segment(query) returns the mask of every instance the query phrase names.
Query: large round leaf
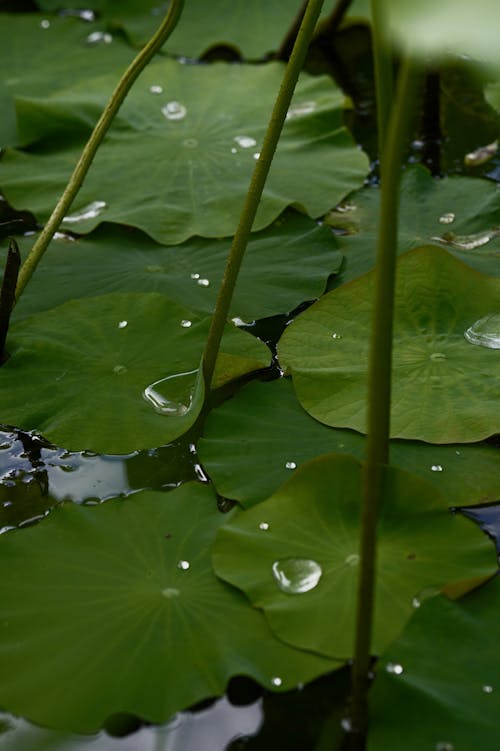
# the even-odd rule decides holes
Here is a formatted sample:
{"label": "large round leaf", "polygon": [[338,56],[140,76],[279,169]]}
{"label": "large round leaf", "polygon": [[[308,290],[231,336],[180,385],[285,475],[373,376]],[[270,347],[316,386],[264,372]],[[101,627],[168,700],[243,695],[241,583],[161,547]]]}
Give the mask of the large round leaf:
{"label": "large round leaf", "polygon": [[[427,244],[439,245],[471,267],[493,276],[500,276],[500,204],[497,187],[490,181],[468,177],[451,177],[436,181],[422,166],[407,168],[402,177],[399,218],[398,253]],[[338,237],[339,243],[346,256],[346,262],[342,272],[342,281],[349,281],[372,269],[375,263],[380,203],[380,190],[378,186],[369,186],[350,195],[348,200],[329,214],[328,221],[331,225],[347,233]]]}
{"label": "large round leaf", "polygon": [[[302,408],[295,397],[291,382],[286,378],[268,383],[253,382],[209,415],[204,426],[204,434],[198,445],[198,452],[206,471],[222,495],[250,506],[267,498],[305,461],[332,451],[351,454],[362,460],[364,456],[364,437],[353,431],[330,428],[313,419]],[[393,440],[390,445],[391,466],[413,472],[432,485],[452,507],[500,500],[500,449],[485,444],[473,445],[456,444],[439,446],[416,442]]]}
{"label": "large round leaf", "polygon": [[33,528],[5,535],[0,546],[2,560],[0,646],[3,667],[0,678],[0,702],[4,708],[44,725],[83,732],[95,731],[111,713],[128,712],[153,722],[163,722],[173,713],[203,699],[223,693],[229,678],[237,674],[251,676],[268,688],[287,689],[338,666],[331,661],[288,648],[271,635],[262,616],[252,609],[241,594],[219,581],[211,571],[209,551],[216,529],[227,518],[217,511],[214,495],[208,486],[190,483],[169,494],[144,492],[124,501],[118,499],[97,507],[79,507],[69,504],[54,511],[47,520]]}
{"label": "large round leaf", "polygon": [[[474,272],[440,248],[422,247],[399,258],[395,307],[391,436],[443,443],[478,441],[500,431],[500,359],[498,350],[471,344],[464,337],[466,330],[479,320],[500,310],[500,280]],[[287,329],[279,345],[280,363],[291,370],[297,395],[302,404],[313,417],[329,425],[365,431],[369,338],[372,314],[373,276],[372,272],[326,295],[293,322]]]}
{"label": "large round leaf", "polygon": [[[177,247],[158,246],[153,240],[139,232],[107,225],[88,236],[75,240],[63,234],[53,241],[12,315],[15,320],[79,297],[94,296],[110,292],[161,292],[177,303],[201,311],[212,313],[230,246],[230,240],[213,240],[194,238]],[[255,319],[289,312],[305,300],[316,298],[324,291],[328,276],[339,269],[342,259],[331,231],[292,211],[284,213],[269,229],[251,235],[231,305],[231,315],[249,322]],[[28,248],[33,242],[33,237],[21,238],[20,245]],[[208,279],[209,287],[201,282]]]}
{"label": "large round leaf", "polygon": [[[0,369],[0,413],[2,422],[27,429],[36,429],[50,440],[65,448],[90,449],[103,453],[128,453],[132,450],[162,445],[184,433],[197,420],[204,394],[194,383],[208,329],[210,318],[183,307],[156,293],[137,294],[113,294],[73,301],[36,316],[32,316],[12,326],[6,346],[10,356]],[[224,340],[215,378],[215,386],[268,364],[268,349],[256,339],[230,325]],[[183,404],[184,408],[172,411],[161,407],[164,400]],[[162,383],[167,377],[186,373],[192,375]],[[146,399],[144,393],[149,386],[150,399]]]}
{"label": "large round leaf", "polygon": [[[226,65],[188,66],[169,59],[149,66],[132,89],[94,162],[64,226],[70,230],[86,232],[105,220],[139,227],[161,242],[174,245],[194,235],[218,237],[234,233],[273,103],[283,75],[283,66],[277,63],[256,67]],[[257,230],[268,225],[291,203],[317,218],[363,181],[368,162],[342,125],[342,95],[326,77],[313,78],[304,74],[297,87],[290,118],[285,127],[253,228]],[[35,153],[5,152],[1,167],[1,188],[12,205],[29,209],[45,222],[67,180],[81,149],[68,140],[72,131],[79,133],[106,103],[102,91],[110,79],[104,75],[53,99],[25,101],[19,113],[21,130],[30,128],[33,141],[41,140],[47,150]]]}
{"label": "large round leaf", "polygon": [[[330,454],[308,462],[268,500],[236,516],[218,532],[212,559],[216,573],[226,581],[242,589],[254,605],[263,610],[273,631],[287,643],[338,658],[347,658],[353,655],[356,592],[359,570],[358,563],[361,484],[361,464],[352,457]],[[451,583],[460,583],[461,588],[472,585],[468,581],[491,575],[495,568],[495,554],[491,542],[466,520],[443,509],[443,500],[436,491],[418,478],[400,470],[387,470],[378,532],[376,590],[373,649],[378,654],[398,635],[413,612],[415,598]],[[278,587],[278,581],[292,583],[286,587]]]}
{"label": "large round leaf", "polygon": [[406,751],[469,749],[480,747],[482,751],[496,751],[498,747],[498,719],[500,711],[498,632],[498,617],[500,606],[500,579],[496,577],[489,584],[453,603],[442,596],[425,603],[412,619],[401,636],[384,655],[378,668],[378,674],[370,694],[372,707],[368,751],[400,751],[402,737]]}

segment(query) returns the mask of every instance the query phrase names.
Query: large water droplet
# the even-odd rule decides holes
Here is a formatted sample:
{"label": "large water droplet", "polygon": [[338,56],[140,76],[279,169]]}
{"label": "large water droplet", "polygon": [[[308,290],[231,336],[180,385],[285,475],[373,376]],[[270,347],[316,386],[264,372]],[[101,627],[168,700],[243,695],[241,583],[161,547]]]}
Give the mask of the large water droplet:
{"label": "large water droplet", "polygon": [[449,224],[453,223],[456,217],[456,215],[452,212],[449,212],[445,213],[439,217],[439,222],[442,224]]}
{"label": "large water droplet", "polygon": [[102,201],[94,201],[83,207],[79,211],[64,217],[64,223],[76,223],[90,219],[97,218],[107,206],[106,202]]}
{"label": "large water droplet", "polygon": [[178,417],[187,414],[191,406],[197,372],[197,369],[183,373],[175,374],[154,382],[148,386],[143,392],[144,399],[149,402],[158,413],[164,415]]}
{"label": "large water droplet", "polygon": [[468,166],[479,166],[489,161],[494,157],[498,150],[498,142],[497,140],[485,146],[480,147],[469,153],[464,158],[464,163]]}
{"label": "large water droplet", "polygon": [[471,326],[467,329],[464,335],[467,341],[473,344],[492,349],[500,349],[500,314],[492,314],[478,320]]}
{"label": "large water droplet", "polygon": [[109,44],[113,41],[113,37],[110,33],[101,31],[96,31],[89,34],[86,39],[86,44],[93,46],[98,45],[105,44]]}
{"label": "large water droplet", "polygon": [[234,141],[242,148],[250,148],[256,145],[256,140],[251,137],[243,135],[239,135],[234,137]]}
{"label": "large water droplet", "polygon": [[493,239],[500,235],[500,228],[493,228],[493,229],[469,235],[460,236],[450,232],[446,233],[439,237],[433,237],[432,239],[461,250],[474,250],[487,244]]}
{"label": "large water droplet", "polygon": [[295,104],[290,107],[286,115],[286,120],[292,119],[311,114],[315,111],[316,107],[316,103],[313,101],[305,101],[307,102],[299,103]]}
{"label": "large water droplet", "polygon": [[176,101],[169,101],[161,110],[162,114],[164,115],[166,119],[173,121],[181,120],[186,116],[187,110],[185,106]]}
{"label": "large water droplet", "polygon": [[322,575],[322,570],[320,565],[314,560],[302,558],[294,558],[293,557],[275,561],[272,566],[272,572],[278,586],[284,593],[297,594],[308,592],[316,587]]}

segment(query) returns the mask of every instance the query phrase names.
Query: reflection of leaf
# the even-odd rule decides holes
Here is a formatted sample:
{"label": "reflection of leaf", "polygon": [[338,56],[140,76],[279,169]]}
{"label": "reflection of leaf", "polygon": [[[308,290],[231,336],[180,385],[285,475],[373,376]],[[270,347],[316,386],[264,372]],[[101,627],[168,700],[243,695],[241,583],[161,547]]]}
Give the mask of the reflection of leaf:
{"label": "reflection of leaf", "polygon": [[[133,88],[104,142],[71,211],[72,216],[98,200],[106,206],[94,216],[67,225],[67,229],[85,233],[104,220],[138,226],[160,242],[174,245],[194,235],[217,237],[233,234],[283,71],[282,65],[277,63],[257,67],[216,64],[209,66],[188,66],[171,60],[150,64]],[[303,75],[297,87],[294,102],[313,101],[314,111],[293,118],[286,124],[253,229],[265,228],[291,203],[317,218],[362,181],[368,164],[365,156],[356,148],[342,123],[342,96],[327,77],[314,78]],[[75,87],[56,99],[24,102],[20,124],[37,121],[33,139],[46,139],[51,152],[31,154],[7,151],[2,161],[2,189],[12,205],[30,209],[44,222],[66,181],[80,151],[73,143],[60,146],[54,124],[60,123],[68,140],[72,129],[79,133],[94,110],[96,119],[105,100],[100,93],[109,80],[106,76],[87,82],[84,88]],[[150,86],[163,86],[164,94],[151,93]]]}
{"label": "reflection of leaf", "polygon": [[[128,453],[136,449],[162,445],[184,433],[196,421],[203,399],[203,392],[197,388],[193,394],[192,408],[185,414],[167,417],[156,412],[143,396],[145,388],[168,376],[195,370],[199,364],[210,319],[172,302],[164,296],[153,293],[138,294],[114,294],[72,301],[12,326],[6,347],[11,356],[0,370],[0,411],[4,422],[39,431],[48,439],[68,448],[90,449],[104,453]],[[216,372],[216,385],[268,364],[268,350],[260,341],[230,326],[223,341]],[[184,401],[188,394],[173,394],[174,400]]]}
{"label": "reflection of leaf", "polygon": [[[436,180],[423,167],[410,167],[405,170],[402,177],[398,245],[399,253],[424,245],[433,243],[442,247],[471,267],[493,276],[500,276],[500,239],[497,231],[500,225],[500,205],[496,185],[481,179],[454,177]],[[349,234],[337,238],[346,258],[346,264],[342,276],[343,281],[351,280],[374,268],[378,218],[380,202],[380,190],[374,186],[354,192],[341,209],[329,213],[328,222],[334,226],[347,230]],[[462,237],[466,244],[470,236],[485,240],[471,249],[463,248],[445,238]]]}
{"label": "reflection of leaf", "polygon": [[500,582],[497,576],[489,584],[453,603],[442,596],[426,602],[414,616],[401,636],[384,655],[378,669],[378,674],[370,693],[372,705],[368,751],[400,751],[403,737],[405,751],[421,751],[425,749],[471,749],[480,747],[482,751],[496,751],[498,747],[498,719],[500,712],[498,630],[498,617],[500,606]]}
{"label": "reflection of leaf", "polygon": [[0,600],[2,604],[0,699],[3,708],[55,728],[93,732],[113,713],[128,712],[152,722],[163,722],[173,713],[203,699],[223,693],[230,677],[237,674],[250,675],[267,687],[274,688],[273,677],[281,677],[283,690],[337,667],[335,662],[286,647],[271,635],[263,619],[238,592],[219,581],[211,571],[209,551],[216,529],[227,517],[218,512],[211,488],[191,483],[169,493],[143,492],[126,501],[116,500],[97,507],[77,507],[71,504],[57,509],[37,527],[7,534],[0,547],[1,565]]}
{"label": "reflection of leaf", "polygon": [[[75,298],[114,292],[161,292],[177,303],[207,313],[212,312],[230,245],[230,240],[209,240],[196,238],[176,247],[162,247],[141,233],[122,228],[105,226],[88,237],[73,241],[61,239],[53,242],[16,308],[13,316],[16,320]],[[319,296],[323,292],[328,275],[339,270],[342,256],[336,249],[335,239],[328,229],[292,211],[284,213],[269,229],[251,235],[232,302],[231,314],[247,321],[290,311],[302,302]],[[20,240],[20,245],[32,245],[33,237]],[[209,287],[199,283],[208,278]]]}
{"label": "reflection of leaf", "polygon": [[[219,531],[214,548],[213,560],[216,573],[226,581],[242,589],[254,605],[262,609],[273,631],[287,643],[327,655],[348,658],[353,652],[359,541],[359,500],[361,493],[361,464],[352,457],[330,454],[304,464],[270,499],[236,516]],[[495,568],[495,554],[491,542],[466,520],[443,509],[443,500],[435,490],[409,473],[392,469],[386,475],[378,533],[375,619],[373,648],[378,654],[396,637],[413,612],[413,600],[424,590],[438,589],[448,583],[481,578],[492,574]],[[313,560],[323,571],[317,586],[299,595],[280,591],[273,578],[273,564],[291,559]]]}
{"label": "reflection of leaf", "polygon": [[[305,461],[331,451],[351,454],[362,460],[364,456],[364,437],[353,431],[330,428],[311,418],[301,407],[294,394],[291,382],[287,378],[269,383],[252,383],[208,416],[198,450],[205,469],[221,494],[250,506],[268,497],[289,477],[293,469],[287,468],[287,463],[300,467]],[[500,496],[500,466],[498,449],[487,445],[464,445],[460,444],[439,446],[407,441],[392,440],[390,449],[392,466],[412,472],[434,486],[452,506],[465,505],[497,500]],[[242,437],[242,424],[246,429]]]}
{"label": "reflection of leaf", "polygon": [[[393,364],[393,400],[391,416],[392,436],[441,443],[478,441],[500,431],[500,361],[497,350],[469,344],[464,337],[465,331],[479,319],[500,309],[500,280],[474,272],[440,248],[424,247],[403,255],[399,260],[396,295]],[[326,295],[296,319],[286,330],[279,345],[280,363],[291,369],[295,389],[301,403],[313,417],[329,425],[365,431],[366,394],[373,273],[369,273]]]}

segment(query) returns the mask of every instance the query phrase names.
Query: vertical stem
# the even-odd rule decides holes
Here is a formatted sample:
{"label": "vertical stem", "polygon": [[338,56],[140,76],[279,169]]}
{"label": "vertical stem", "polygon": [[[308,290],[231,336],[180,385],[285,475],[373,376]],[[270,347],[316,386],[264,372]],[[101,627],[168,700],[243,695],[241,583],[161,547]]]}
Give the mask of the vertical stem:
{"label": "vertical stem", "polygon": [[75,168],[66,186],[50,217],[21,268],[16,289],[16,301],[17,301],[34,272],[52,238],[70,207],[82,184],[98,149],[114,118],[134,82],[151,59],[161,48],[176,26],[184,5],[184,0],[171,0],[168,11],[159,28],[129,66],[119,81],[84,148]]}
{"label": "vertical stem", "polygon": [[381,166],[381,202],[378,237],[377,262],[375,271],[373,313],[369,367],[366,456],[363,473],[363,491],[361,516],[360,573],[358,584],[355,653],[352,673],[351,720],[355,750],[363,749],[368,724],[367,693],[369,679],[375,582],[377,517],[382,495],[384,466],[388,464],[389,454],[392,340],[397,238],[399,190],[401,164],[409,134],[418,88],[418,76],[408,56],[402,63],[398,81],[395,103],[388,126],[386,143]]}
{"label": "vertical stem", "polygon": [[382,159],[383,147],[391,113],[393,93],[393,77],[391,47],[386,40],[387,28],[388,24],[386,14],[386,0],[371,0],[372,24],[372,38],[375,84],[377,104],[377,122],[379,159]]}
{"label": "vertical stem", "polygon": [[0,365],[8,358],[5,351],[5,345],[9,324],[11,312],[14,304],[15,292],[21,260],[20,252],[17,243],[13,238],[9,238],[9,243],[0,295]]}
{"label": "vertical stem", "polygon": [[215,365],[237,278],[270,167],[281,133],[287,112],[301,68],[324,0],[309,0],[292,53],[285,69],[284,75],[268,126],[259,158],[256,163],[229,254],[211,322],[202,361],[203,372],[207,393],[210,389]]}

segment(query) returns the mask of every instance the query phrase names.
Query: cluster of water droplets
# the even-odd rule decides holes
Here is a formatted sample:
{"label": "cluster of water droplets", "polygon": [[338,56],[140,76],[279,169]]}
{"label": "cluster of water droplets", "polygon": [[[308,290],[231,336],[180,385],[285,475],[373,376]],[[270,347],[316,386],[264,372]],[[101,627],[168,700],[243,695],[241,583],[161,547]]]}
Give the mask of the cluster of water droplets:
{"label": "cluster of water droplets", "polygon": [[210,282],[209,279],[201,277],[202,276],[198,273],[191,273],[190,277],[193,281],[197,281],[196,282],[199,286],[206,287],[210,286]]}

